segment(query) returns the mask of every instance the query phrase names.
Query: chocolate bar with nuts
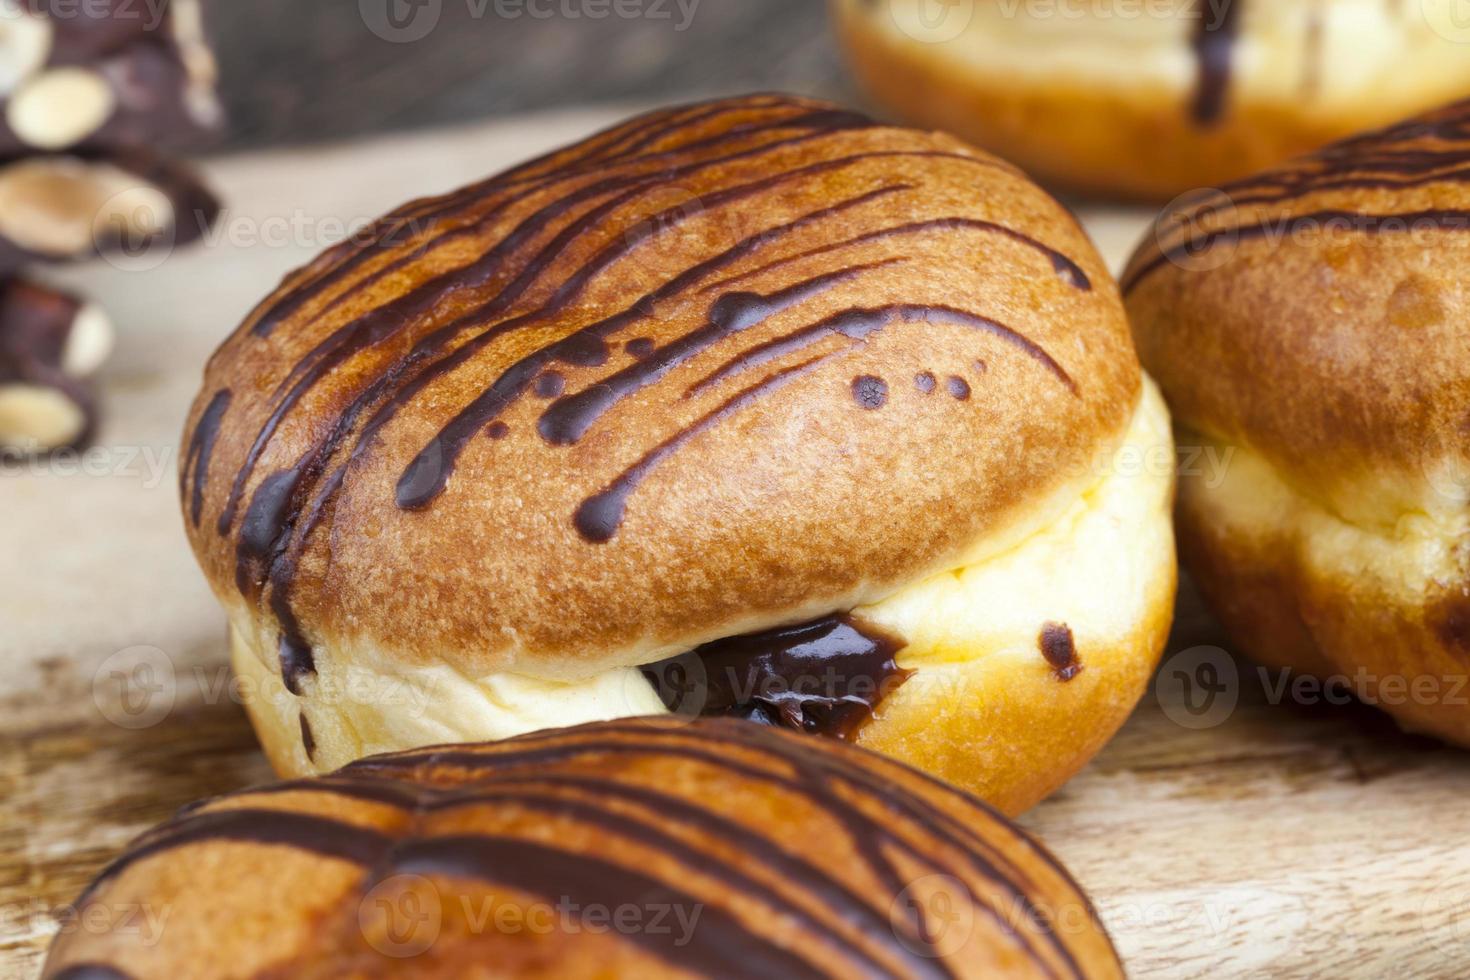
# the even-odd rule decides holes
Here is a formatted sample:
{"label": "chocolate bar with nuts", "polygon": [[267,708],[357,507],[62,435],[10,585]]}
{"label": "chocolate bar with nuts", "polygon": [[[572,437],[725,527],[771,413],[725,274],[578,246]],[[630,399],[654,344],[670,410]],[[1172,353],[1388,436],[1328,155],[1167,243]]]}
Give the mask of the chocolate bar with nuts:
{"label": "chocolate bar with nuts", "polygon": [[110,321],[99,308],[63,293],[14,278],[0,285],[0,454],[43,453],[85,441],[95,424],[95,400],[86,379],[100,367],[112,349],[113,331]]}
{"label": "chocolate bar with nuts", "polygon": [[29,261],[69,261],[107,253],[150,254],[199,238],[218,214],[219,203],[190,168],[144,151],[130,151],[99,155],[45,155],[0,164],[0,275],[10,274]]}
{"label": "chocolate bar with nuts", "polygon": [[106,147],[187,143],[217,128],[222,118],[214,93],[215,63],[203,36],[196,0],[176,0],[154,12],[156,3],[94,0],[80,5],[73,0],[0,0],[0,157],[37,151],[52,152],[79,147]]}

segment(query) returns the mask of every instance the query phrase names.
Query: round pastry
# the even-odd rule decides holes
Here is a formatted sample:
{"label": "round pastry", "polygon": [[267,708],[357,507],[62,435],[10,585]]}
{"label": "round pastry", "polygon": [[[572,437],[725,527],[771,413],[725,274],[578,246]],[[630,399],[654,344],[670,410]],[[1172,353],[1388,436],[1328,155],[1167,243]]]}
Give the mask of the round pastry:
{"label": "round pastry", "polygon": [[1383,124],[1470,92],[1470,61],[1463,53],[1470,34],[1455,16],[1453,2],[1385,3],[1380,0],[1087,0],[966,0],[942,4],[930,0],[831,0],[838,32],[858,78],[873,97],[912,121],[953,131],[1021,165],[1036,177],[1087,192],[1156,199],[1237,178],[1354,132]]}
{"label": "round pastry", "polygon": [[1073,774],[1121,724],[1145,686],[1170,621],[1175,572],[1168,511],[1173,465],[1163,400],[1142,379],[1115,284],[1071,216],[1012,167],[946,136],[886,127],[824,103],[763,95],[655,112],[454,194],[411,204],[287,278],[212,358],[185,437],[184,504],[191,542],[232,623],[235,663],[263,744],[283,775],[327,771],[364,755],[438,742],[483,740],[584,721],[667,712],[732,714],[858,741],[962,784],[1010,812],[1029,805]]}
{"label": "round pastry", "polygon": [[728,720],[598,723],[514,739],[369,758],[327,777],[259,787],[195,805],[139,839],[85,891],[76,908],[168,910],[156,935],[135,926],[69,931],[56,940],[42,976],[53,980],[244,977],[781,977],[1122,978],[1121,966],[1085,895],[1045,849],[976,800],[872,753]]}
{"label": "round pastry", "polygon": [[1161,383],[1177,419],[1182,459],[1197,464],[1181,481],[1178,511],[1182,552],[1206,596],[1244,651],[1265,662],[1333,679],[1336,686],[1391,711],[1403,725],[1470,746],[1470,450],[1469,290],[1462,256],[1470,204],[1470,102],[1462,104],[1350,140],[1287,166],[1238,183],[1164,216],[1132,260],[1123,283],[1142,358]]}

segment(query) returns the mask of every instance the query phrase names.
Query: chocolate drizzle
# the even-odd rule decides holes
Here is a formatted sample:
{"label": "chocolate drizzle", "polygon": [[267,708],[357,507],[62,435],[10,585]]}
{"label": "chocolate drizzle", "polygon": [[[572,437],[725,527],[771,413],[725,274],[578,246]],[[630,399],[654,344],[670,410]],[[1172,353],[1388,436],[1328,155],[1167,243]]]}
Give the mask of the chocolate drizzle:
{"label": "chocolate drizzle", "polygon": [[[1226,185],[1161,218],[1144,246],[1136,253],[1122,279],[1123,292],[1130,293],[1157,271],[1176,264],[1186,269],[1215,248],[1233,248],[1261,239],[1270,244],[1300,242],[1306,234],[1319,241],[1328,232],[1374,237],[1429,232],[1470,232],[1470,209],[1424,207],[1375,213],[1359,210],[1359,191],[1404,191],[1436,185],[1470,184],[1470,102],[1461,102],[1400,124],[1345,140],[1275,169]],[[1310,196],[1309,209],[1300,204]]]}
{"label": "chocolate drizzle", "polygon": [[145,837],[106,867],[83,895],[81,905],[103,884],[133,865],[152,856],[181,846],[215,840],[245,841],[303,850],[320,856],[367,866],[379,859],[389,846],[390,839],[379,832],[325,817],[272,809],[240,808],[191,813]]}
{"label": "chocolate drizzle", "polygon": [[1239,18],[1246,0],[1197,0],[1196,22],[1192,45],[1198,63],[1198,80],[1190,114],[1197,123],[1205,127],[1217,122],[1224,116],[1232,73],[1233,52],[1239,29]]}
{"label": "chocolate drizzle", "polygon": [[668,708],[675,713],[732,716],[812,734],[851,740],[885,697],[908,679],[912,672],[896,665],[895,657],[904,641],[846,616],[831,616],[794,626],[710,642],[682,656],[643,669],[644,676],[653,684]]}
{"label": "chocolate drizzle", "polygon": [[54,974],[53,980],[132,980],[131,975],[108,965],[97,963],[82,963],[70,966]]}
{"label": "chocolate drizzle", "polygon": [[[456,877],[473,876],[498,886],[544,896],[553,902],[558,896],[577,895],[578,904],[617,908],[635,895],[641,903],[691,910],[701,905],[699,900],[641,872],[586,854],[575,853],[520,838],[500,838],[482,835],[439,838],[406,844],[395,854],[394,873]],[[773,977],[818,978],[828,976],[797,953],[761,941],[726,909],[705,906],[698,917],[699,942],[685,945],[675,944],[678,937],[672,930],[631,930],[626,937],[668,963],[702,975],[765,980]],[[602,810],[596,817],[602,823],[616,821],[616,817]],[[665,850],[678,847],[671,837],[659,842]]]}
{"label": "chocolate drizzle", "polygon": [[211,399],[195,427],[180,474],[181,482],[188,474],[191,487],[189,509],[190,519],[196,527],[200,524],[203,506],[203,495],[207,483],[210,460],[220,427],[232,398],[230,390],[226,389],[217,392]]}
{"label": "chocolate drizzle", "polygon": [[304,750],[308,758],[314,760],[314,756],[316,744],[313,732],[310,724],[305,714],[300,714],[299,719],[301,738]]}

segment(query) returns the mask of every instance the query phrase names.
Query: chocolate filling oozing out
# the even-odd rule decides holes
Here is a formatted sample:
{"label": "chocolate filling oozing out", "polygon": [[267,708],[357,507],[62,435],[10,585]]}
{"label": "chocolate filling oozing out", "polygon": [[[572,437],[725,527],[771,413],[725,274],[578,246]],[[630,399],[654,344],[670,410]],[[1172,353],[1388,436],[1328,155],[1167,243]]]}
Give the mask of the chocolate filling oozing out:
{"label": "chocolate filling oozing out", "polygon": [[845,615],[832,615],[803,624],[713,641],[680,656],[642,668],[666,705],[673,713],[740,717],[757,723],[843,739],[852,739],[883,699],[913,674],[897,665],[894,657],[905,644],[900,638]]}

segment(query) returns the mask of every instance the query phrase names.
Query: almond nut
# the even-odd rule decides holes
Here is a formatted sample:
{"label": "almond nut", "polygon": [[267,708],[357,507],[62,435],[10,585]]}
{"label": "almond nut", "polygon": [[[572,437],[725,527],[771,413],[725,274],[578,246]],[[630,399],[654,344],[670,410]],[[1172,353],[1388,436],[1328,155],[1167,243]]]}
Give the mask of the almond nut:
{"label": "almond nut", "polygon": [[0,234],[22,249],[52,258],[68,258],[90,253],[101,235],[153,235],[171,226],[175,211],[167,195],[130,173],[111,165],[67,157],[28,159],[0,169]]}
{"label": "almond nut", "polygon": [[113,349],[115,334],[111,320],[99,306],[88,302],[78,310],[71,325],[61,356],[60,369],[69,376],[81,378],[95,373],[109,357]]}
{"label": "almond nut", "polygon": [[32,147],[47,150],[61,149],[75,145],[101,128],[111,116],[116,106],[116,98],[112,89],[100,75],[86,68],[68,67],[49,70],[26,81],[12,94],[6,107],[5,116],[8,126],[18,139]]}
{"label": "almond nut", "polygon": [[0,96],[7,95],[28,78],[44,66],[51,52],[54,28],[50,20],[28,13],[18,0],[0,0]]}
{"label": "almond nut", "polygon": [[85,409],[59,388],[23,383],[0,383],[0,447],[29,452],[43,452],[74,443],[85,431],[87,420]]}

